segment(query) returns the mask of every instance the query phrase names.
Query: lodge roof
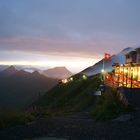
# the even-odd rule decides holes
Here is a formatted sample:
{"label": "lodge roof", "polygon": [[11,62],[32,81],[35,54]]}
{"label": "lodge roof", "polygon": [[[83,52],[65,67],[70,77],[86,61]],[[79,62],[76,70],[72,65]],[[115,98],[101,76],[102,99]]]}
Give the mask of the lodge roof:
{"label": "lodge roof", "polygon": [[130,54],[136,53],[136,50],[133,50],[129,52],[124,55],[126,56]]}
{"label": "lodge roof", "polygon": [[134,50],[140,50],[140,45],[139,47]]}
{"label": "lodge roof", "polygon": [[132,66],[130,67],[136,66],[140,66],[140,63],[134,63],[122,64],[115,63],[111,66],[116,67],[120,67],[121,66],[125,67],[129,67]]}

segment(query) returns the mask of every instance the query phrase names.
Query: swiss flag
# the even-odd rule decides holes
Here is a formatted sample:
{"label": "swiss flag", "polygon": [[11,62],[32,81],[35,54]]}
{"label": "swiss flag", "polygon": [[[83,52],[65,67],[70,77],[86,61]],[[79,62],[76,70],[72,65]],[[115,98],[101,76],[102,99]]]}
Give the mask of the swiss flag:
{"label": "swiss flag", "polygon": [[110,59],[111,55],[108,53],[104,53],[104,59],[106,60]]}

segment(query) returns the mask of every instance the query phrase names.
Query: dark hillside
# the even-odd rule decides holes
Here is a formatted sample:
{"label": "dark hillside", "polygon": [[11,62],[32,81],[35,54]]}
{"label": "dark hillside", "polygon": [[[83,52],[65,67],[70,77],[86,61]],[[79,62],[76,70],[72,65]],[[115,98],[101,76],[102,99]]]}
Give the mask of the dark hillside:
{"label": "dark hillside", "polygon": [[94,102],[95,96],[93,95],[94,91],[98,88],[100,83],[99,76],[100,75],[95,75],[97,76],[87,78],[86,80],[82,79],[78,80],[78,79],[73,81],[66,84],[60,84],[56,86],[44,95],[38,100],[34,103],[37,107],[38,106],[42,107],[51,112],[57,112],[55,113],[62,112],[69,112],[86,110],[92,108]]}
{"label": "dark hillside", "polygon": [[30,73],[22,70],[19,71],[17,70],[12,66],[1,72],[0,73],[0,106],[3,107],[9,107],[22,108],[29,105],[39,97],[39,94],[42,94],[49,90],[54,86],[56,85],[58,81],[55,79],[46,77],[37,72]]}

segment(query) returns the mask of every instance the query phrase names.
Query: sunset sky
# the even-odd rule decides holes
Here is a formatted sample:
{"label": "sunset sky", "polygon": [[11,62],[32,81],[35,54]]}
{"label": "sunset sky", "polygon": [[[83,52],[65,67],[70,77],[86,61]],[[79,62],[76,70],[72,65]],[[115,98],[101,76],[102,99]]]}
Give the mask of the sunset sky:
{"label": "sunset sky", "polygon": [[111,54],[117,53],[123,49],[130,46],[139,45],[140,43],[140,0],[0,0],[0,64],[15,64],[34,65],[50,67],[59,66],[65,66],[73,72],[77,72],[91,65],[92,65],[103,57],[104,52],[107,52]]}

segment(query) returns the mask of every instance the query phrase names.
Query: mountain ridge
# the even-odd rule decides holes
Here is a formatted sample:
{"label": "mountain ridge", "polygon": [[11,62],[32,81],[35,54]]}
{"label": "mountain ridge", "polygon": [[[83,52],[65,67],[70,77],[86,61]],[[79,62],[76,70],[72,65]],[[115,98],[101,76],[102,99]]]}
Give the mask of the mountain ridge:
{"label": "mountain ridge", "polygon": [[0,72],[2,77],[7,76],[9,76],[14,74],[19,71],[13,66],[11,66],[7,68]]}
{"label": "mountain ridge", "polygon": [[51,68],[47,70],[44,70],[42,73],[42,74],[48,77],[51,77],[61,79],[66,78],[72,75],[72,73],[65,67],[53,67],[55,68]]}
{"label": "mountain ridge", "polygon": [[[57,84],[58,82],[57,80],[52,78],[48,78],[41,74],[35,72],[34,74],[30,73],[23,70],[15,70],[15,68],[11,66],[4,70],[5,71],[0,72],[0,106],[5,107],[13,107],[22,108],[28,105],[38,98],[39,92],[41,95],[43,94]],[[4,73],[8,71],[9,72],[9,69],[15,71],[12,71],[13,73],[7,73],[7,75],[3,76],[3,72]]]}

